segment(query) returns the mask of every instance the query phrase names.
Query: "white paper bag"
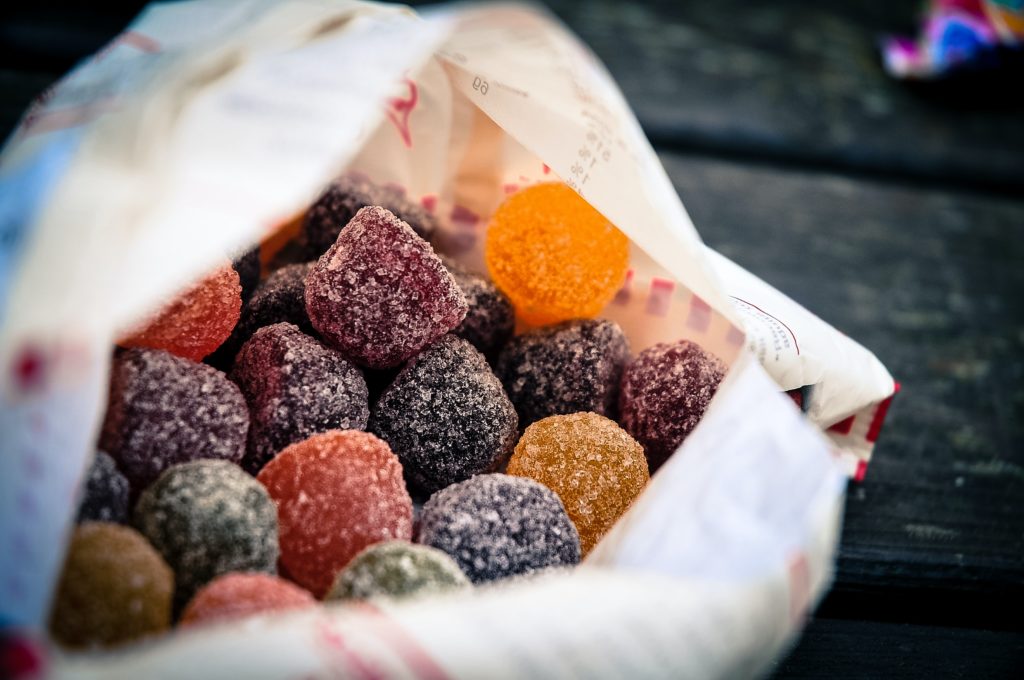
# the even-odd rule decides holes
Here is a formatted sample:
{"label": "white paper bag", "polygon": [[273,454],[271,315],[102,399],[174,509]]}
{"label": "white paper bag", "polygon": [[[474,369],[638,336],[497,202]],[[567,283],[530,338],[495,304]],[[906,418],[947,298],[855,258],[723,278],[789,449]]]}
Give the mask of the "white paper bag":
{"label": "white paper bag", "polygon": [[[731,366],[703,421],[580,570],[474,594],[407,605],[367,605],[264,618],[176,635],[112,655],[55,657],[55,675],[195,677],[367,676],[625,676],[732,677],[760,674],[785,645],[830,581],[845,481],[836,451],[788,400],[750,352],[743,328],[755,325],[733,297],[782,296],[706,251],[657,158],[617,88],[590,52],[550,17],[535,9],[513,6],[441,8],[421,18],[396,7],[326,0],[212,0],[151,6],[116,42],[71,74],[29,115],[0,158],[5,225],[16,225],[3,303],[0,493],[0,617],[30,628],[43,623],[74,507],[74,490],[91,453],[105,397],[109,350],[116,333],[227,253],[269,233],[307,206],[326,180],[349,168],[398,187],[436,212],[443,226],[435,245],[477,269],[487,217],[507,193],[532,182],[562,178],[632,239],[630,270],[624,287],[602,315],[623,325],[635,353],[658,341],[692,338]],[[851,374],[870,375],[872,384],[854,393],[825,386],[809,414],[824,418],[873,409],[892,392],[892,381],[875,358],[851,341],[834,357],[827,342],[815,342],[819,373],[807,370],[792,382]],[[786,389],[791,371],[765,361],[770,374]],[[832,342],[823,323],[814,333]]]}

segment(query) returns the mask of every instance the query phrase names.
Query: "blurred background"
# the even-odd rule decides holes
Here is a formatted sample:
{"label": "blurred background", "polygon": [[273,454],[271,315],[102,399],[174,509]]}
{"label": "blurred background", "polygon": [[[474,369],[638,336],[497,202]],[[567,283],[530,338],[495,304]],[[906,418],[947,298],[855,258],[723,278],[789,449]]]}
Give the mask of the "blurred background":
{"label": "blurred background", "polygon": [[[1024,74],[1020,49],[981,49],[986,27],[970,23],[979,1],[941,3],[967,16],[961,24],[927,24],[940,34],[929,52],[916,43],[927,4],[918,0],[831,0],[752,3],[736,0],[624,2],[549,0],[545,4],[594,50],[621,86],[705,240],[875,352],[902,384],[864,483],[850,487],[835,587],[815,616],[799,645],[776,669],[776,677],[1010,677],[1024,668],[1024,445]],[[146,3],[134,1],[56,2],[44,0],[0,10],[0,132],[8,136],[27,106],[78,61],[103,47]],[[898,80],[884,69],[882,45],[912,65],[922,77]],[[927,70],[948,55],[973,57],[974,66]],[[1009,11],[1024,12],[1022,0],[999,0]],[[909,36],[909,41],[883,42],[890,35]]]}

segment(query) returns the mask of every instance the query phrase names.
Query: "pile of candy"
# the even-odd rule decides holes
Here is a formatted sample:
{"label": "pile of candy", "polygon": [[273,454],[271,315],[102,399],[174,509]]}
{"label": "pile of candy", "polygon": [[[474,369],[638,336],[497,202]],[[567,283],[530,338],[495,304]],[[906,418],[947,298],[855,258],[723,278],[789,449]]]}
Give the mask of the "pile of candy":
{"label": "pile of candy", "polygon": [[[723,363],[691,342],[655,345],[631,359],[627,338],[614,322],[593,319],[623,283],[629,255],[627,239],[571,190],[560,184],[538,184],[511,196],[492,218],[485,253],[491,281],[436,255],[426,238],[437,228],[433,216],[398,193],[352,177],[334,183],[309,210],[298,250],[314,259],[282,266],[258,282],[258,252],[249,251],[185,291],[121,340],[113,361],[108,405],[97,454],[88,478],[51,619],[52,636],[67,647],[112,645],[168,629],[333,601],[378,597],[409,598],[576,565],[641,494],[650,475],[680,444],[700,419],[725,372]],[[540,326],[513,336],[517,319]],[[414,498],[423,503],[414,521]]]}

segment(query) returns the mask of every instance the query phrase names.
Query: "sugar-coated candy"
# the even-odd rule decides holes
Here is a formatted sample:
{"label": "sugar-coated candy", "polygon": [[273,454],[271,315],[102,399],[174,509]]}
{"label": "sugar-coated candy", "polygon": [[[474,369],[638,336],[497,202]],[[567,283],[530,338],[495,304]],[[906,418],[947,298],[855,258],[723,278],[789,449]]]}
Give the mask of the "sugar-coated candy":
{"label": "sugar-coated candy", "polygon": [[357,555],[338,575],[326,599],[330,600],[367,599],[378,597],[397,599],[406,599],[455,590],[469,584],[468,579],[454,560],[445,553],[437,549],[404,541],[397,540],[378,543],[370,546]]}
{"label": "sugar-coated candy", "polygon": [[412,531],[412,502],[403,482],[401,465],[386,443],[369,433],[351,430],[320,433],[287,447],[265,466],[257,476],[277,505],[280,526],[281,566],[290,578],[320,597],[328,591],[336,575],[353,557],[370,544],[391,539],[410,539]]}
{"label": "sugar-coated candy", "polygon": [[63,645],[76,648],[114,645],[164,631],[171,626],[174,574],[157,551],[135,529],[104,522],[85,522],[76,528],[71,538],[50,615],[49,630],[54,639]]}
{"label": "sugar-coated candy", "polygon": [[258,244],[232,258],[232,267],[239,276],[243,303],[248,300],[253,293],[259,282],[261,273],[260,245]]}
{"label": "sugar-coated candy", "polygon": [[466,340],[487,356],[492,357],[513,334],[515,323],[515,313],[510,301],[492,282],[461,267],[448,258],[442,257],[443,261],[467,299],[468,309],[466,317],[451,333]]}
{"label": "sugar-coated candy", "polygon": [[239,462],[245,454],[249,415],[241,390],[221,372],[209,366],[178,357],[161,350],[134,349],[118,352],[113,361],[107,410],[100,438],[100,447],[110,453],[138,492],[171,465],[205,458]]}
{"label": "sugar-coated candy", "polygon": [[278,555],[278,525],[276,507],[262,485],[236,465],[224,461],[200,460],[168,468],[140,497],[133,514],[133,524],[156,548],[175,572],[175,608],[177,612],[204,585],[219,575],[234,571],[259,571],[275,574]]}
{"label": "sugar-coated candy", "polygon": [[230,377],[240,387],[249,407],[251,421],[244,467],[254,474],[283,448],[316,433],[334,429],[365,429],[369,415],[367,384],[361,372],[337,351],[327,347],[289,323],[278,323],[258,329],[240,350]]}
{"label": "sugar-coated candy", "polygon": [[403,192],[396,187],[378,186],[361,175],[350,174],[332,182],[306,213],[300,240],[308,260],[318,258],[335,242],[339,234],[361,208],[372,206],[380,206],[388,210],[410,226],[420,236],[427,240],[438,226],[433,215],[422,206],[406,198]]}
{"label": "sugar-coated candy", "polygon": [[166,350],[176,355],[195,361],[200,361],[215,350],[228,338],[239,318],[242,303],[240,277],[226,260],[216,270],[180,294],[118,343],[124,347],[140,347]]}
{"label": "sugar-coated candy", "polygon": [[593,317],[608,303],[623,284],[628,264],[628,240],[622,233],[569,187],[560,183],[544,183],[527,187],[507,198],[492,217],[486,237],[485,259],[493,281],[511,300],[519,316],[529,324],[540,325],[576,318]]}
{"label": "sugar-coated candy", "polygon": [[396,366],[459,324],[467,312],[466,299],[455,281],[428,244],[406,224],[382,207],[368,207],[360,210],[316,264],[306,279],[306,308],[313,326],[326,342],[360,365],[376,369]]}
{"label": "sugar-coated candy", "polygon": [[119,523],[126,523],[129,514],[131,487],[129,481],[118,469],[114,460],[107,453],[97,450],[83,481],[77,517],[77,522],[93,521]]}
{"label": "sugar-coated candy", "polygon": [[419,490],[429,493],[479,473],[493,471],[506,461],[515,443],[518,422],[514,408],[483,356],[465,340],[448,335],[424,350],[405,367],[372,407],[368,428],[387,442],[402,462],[407,479]]}
{"label": "sugar-coated candy", "polygon": [[674,343],[660,343],[641,352],[624,370],[620,395],[620,420],[623,427],[643,446],[652,475],[682,443],[699,422],[725,374],[727,369],[722,361],[693,342],[681,340]]}
{"label": "sugar-coated candy", "polygon": [[576,565],[580,559],[580,538],[562,503],[553,491],[531,479],[500,474],[489,474],[476,476],[435,493],[422,508],[417,541],[441,550],[452,556],[473,583],[492,581],[553,567]]}
{"label": "sugar-coated candy", "polygon": [[186,606],[178,625],[183,626],[239,619],[258,614],[300,609],[314,606],[318,603],[309,592],[277,576],[256,572],[231,572],[217,577],[199,590]]}
{"label": "sugar-coated candy", "polygon": [[610,417],[616,416],[619,384],[623,367],[630,356],[628,342],[618,323],[605,320],[574,320],[528,332],[512,339],[501,351],[495,370],[517,410],[522,428],[546,416],[589,411]]}
{"label": "sugar-coated candy", "polygon": [[243,306],[239,320],[230,336],[206,362],[229,371],[241,346],[260,328],[282,322],[295,323],[303,332],[311,335],[315,333],[307,314],[305,306],[305,279],[314,263],[290,264],[274,271],[258,285],[252,296]]}
{"label": "sugar-coated candy", "polygon": [[531,478],[553,490],[559,497],[579,533],[583,556],[588,553],[641,493],[649,479],[648,467],[642,447],[612,420],[598,414],[585,412],[547,417],[530,425],[517,444],[507,469],[508,474]]}

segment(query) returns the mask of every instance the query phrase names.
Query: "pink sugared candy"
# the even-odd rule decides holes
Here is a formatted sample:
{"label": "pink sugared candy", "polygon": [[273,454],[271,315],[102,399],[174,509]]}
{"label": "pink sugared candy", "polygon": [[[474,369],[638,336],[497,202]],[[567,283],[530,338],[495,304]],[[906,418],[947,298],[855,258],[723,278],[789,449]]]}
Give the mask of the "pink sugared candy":
{"label": "pink sugared candy", "polygon": [[674,343],[661,343],[644,350],[628,365],[623,373],[620,397],[620,414],[622,427],[643,446],[652,473],[656,471],[678,447],[699,422],[725,374],[727,369],[722,361],[693,342],[681,340]]}
{"label": "pink sugared candy", "polygon": [[467,314],[467,301],[459,286],[429,245],[407,225],[383,207],[361,208],[341,232],[333,246],[319,259],[306,279],[305,300],[310,322],[323,339],[357,364],[374,369],[395,367],[459,324]]}
{"label": "pink sugared candy", "polygon": [[372,434],[353,430],[333,430],[310,437],[286,448],[265,466],[257,476],[277,505],[282,569],[296,582],[320,597],[328,591],[337,573],[359,552],[373,543],[394,539],[410,540],[412,533],[412,503],[403,481],[401,464],[387,444]]}
{"label": "pink sugared candy", "polygon": [[300,609],[316,605],[316,601],[309,592],[279,577],[258,572],[231,572],[218,577],[199,590],[187,605],[178,624],[184,626],[243,618],[265,612]]}

